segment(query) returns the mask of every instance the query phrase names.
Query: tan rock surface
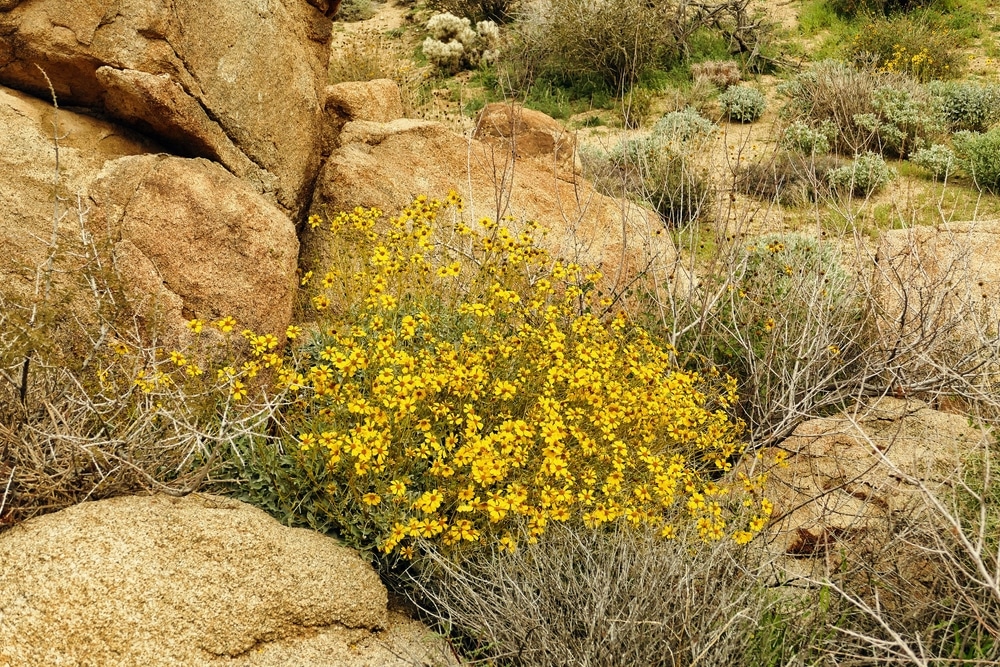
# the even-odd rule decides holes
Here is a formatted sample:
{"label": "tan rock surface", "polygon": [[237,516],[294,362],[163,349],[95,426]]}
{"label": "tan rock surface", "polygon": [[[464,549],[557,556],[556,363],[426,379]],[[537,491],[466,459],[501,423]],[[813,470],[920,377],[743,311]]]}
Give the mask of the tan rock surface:
{"label": "tan rock surface", "polygon": [[[419,193],[442,199],[453,189],[465,199],[465,218],[473,223],[481,217],[537,220],[550,231],[543,243],[557,256],[599,267],[610,277],[633,274],[652,265],[665,276],[673,272],[676,253],[656,214],[625,201],[603,196],[581,178],[569,180],[549,162],[511,159],[508,151],[454,134],[438,123],[412,119],[400,119],[387,123],[357,121],[346,123],[339,138],[339,147],[329,156],[317,184],[312,211],[326,217],[340,211],[373,206],[391,213],[407,205]],[[330,263],[324,249],[328,241],[324,230],[303,233],[303,264],[313,269]]]}
{"label": "tan rock surface", "polygon": [[[35,288],[35,267],[43,264],[48,255],[53,226],[56,154],[54,139],[56,117],[52,105],[12,90],[0,88],[0,246],[0,283],[8,294],[25,297]],[[59,260],[56,265],[62,271],[55,276],[59,286],[72,281],[81,264],[70,255],[81,253],[79,221],[76,215],[75,193],[84,192],[105,162],[126,156],[145,154],[159,150],[156,145],[121,127],[85,116],[64,111],[58,114],[60,189]]]}
{"label": "tan rock surface", "polygon": [[[821,567],[834,566],[840,558],[851,560],[851,551],[878,552],[894,542],[896,530],[907,525],[923,505],[923,496],[915,480],[934,490],[953,480],[965,457],[983,442],[984,433],[969,426],[967,417],[934,410],[922,402],[885,398],[855,415],[844,415],[804,422],[779,446],[763,451],[755,472],[768,472],[767,495],[775,505],[773,522],[768,531],[775,552],[796,558],[809,571],[808,559],[817,559]],[[788,456],[786,464],[772,464],[779,456]],[[881,555],[904,560],[899,552]]]}
{"label": "tan rock surface", "polygon": [[874,280],[878,302],[882,309],[880,324],[884,338],[890,341],[917,335],[929,324],[934,324],[945,335],[959,342],[977,336],[977,325],[995,323],[1000,313],[1000,255],[996,252],[1000,239],[1000,221],[960,222],[885,231],[880,237],[875,261]]}
{"label": "tan rock surface", "polygon": [[512,103],[493,103],[485,106],[477,117],[474,137],[489,144],[512,151],[520,158],[532,158],[550,163],[554,162],[563,168],[573,171],[576,167],[576,138],[557,121],[544,113]]}
{"label": "tan rock surface", "polygon": [[[125,289],[136,307],[155,307],[174,331],[183,330],[181,319],[229,314],[253,329],[282,333],[289,321],[294,293],[298,246],[293,223],[276,207],[217,164],[199,159],[170,158],[150,153],[159,147],[116,125],[64,110],[58,113],[60,175],[57,248],[54,263],[52,301],[70,300],[76,315],[85,318],[94,308],[85,270],[98,272],[94,258],[114,255]],[[47,264],[53,228],[56,153],[53,138],[55,117],[52,106],[21,93],[0,88],[0,204],[5,212],[0,219],[0,281],[7,296],[24,301],[33,297],[37,267]],[[83,233],[94,241],[84,248]]]}
{"label": "tan rock surface", "polygon": [[285,528],[261,511],[233,500],[196,494],[188,497],[125,497],[80,505],[18,525],[0,537],[0,665],[14,667],[50,667],[60,665],[224,666],[291,666],[380,665],[447,664],[447,651],[418,624],[387,610],[387,593],[373,570],[350,550],[313,531]]}
{"label": "tan rock surface", "polygon": [[114,246],[124,277],[140,310],[157,307],[167,326],[177,331],[190,318],[212,319],[231,314],[242,325],[257,331],[282,334],[290,321],[295,292],[298,242],[292,221],[243,182],[208,160],[155,156],[122,159],[107,163],[90,189],[94,221],[120,231],[122,239]]}
{"label": "tan rock surface", "polygon": [[379,79],[366,82],[344,82],[327,87],[325,107],[328,112],[334,113],[343,118],[345,122],[360,120],[386,123],[403,117],[403,110],[399,86],[390,79]]}
{"label": "tan rock surface", "polygon": [[[322,97],[327,79],[330,22],[317,8],[299,0],[276,0],[264,3],[247,0],[178,0],[169,4],[147,0],[33,0],[0,10],[0,83],[48,97],[48,86],[37,64],[46,72],[63,104],[102,108],[128,122],[136,122],[136,111],[143,111],[143,129],[158,131],[166,141],[183,143],[195,156],[220,159],[241,175],[255,165],[269,176],[250,181],[292,213],[301,212],[318,168]],[[165,77],[170,83],[135,76],[134,72]],[[217,138],[221,133],[231,141],[232,149]],[[115,77],[108,70],[123,72]]]}

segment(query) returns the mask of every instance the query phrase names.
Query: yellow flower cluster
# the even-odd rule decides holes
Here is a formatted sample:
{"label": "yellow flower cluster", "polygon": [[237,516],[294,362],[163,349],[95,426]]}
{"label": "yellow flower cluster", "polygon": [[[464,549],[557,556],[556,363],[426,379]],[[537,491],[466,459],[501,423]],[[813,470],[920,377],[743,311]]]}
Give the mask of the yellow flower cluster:
{"label": "yellow flower cluster", "polygon": [[524,528],[534,539],[552,522],[578,521],[593,528],[616,521],[656,527],[664,537],[673,537],[679,522],[692,521],[706,541],[730,535],[743,544],[762,528],[771,514],[757,482],[721,483],[740,451],[739,430],[725,411],[737,400],[734,379],[679,369],[673,352],[621,315],[602,317],[604,302],[594,287],[601,276],[573,263],[557,261],[536,245],[537,224],[518,230],[484,219],[475,230],[460,220],[461,199],[452,192],[447,204],[421,197],[391,220],[372,208],[340,214],[329,223],[338,260],[317,285],[307,278],[320,332],[298,346],[299,364],[279,369],[279,384],[300,396],[289,419],[301,457],[317,487],[329,493],[327,507],[346,534],[386,552],[410,555],[415,539],[435,539],[448,546],[494,539],[503,547],[515,547],[514,528]]}

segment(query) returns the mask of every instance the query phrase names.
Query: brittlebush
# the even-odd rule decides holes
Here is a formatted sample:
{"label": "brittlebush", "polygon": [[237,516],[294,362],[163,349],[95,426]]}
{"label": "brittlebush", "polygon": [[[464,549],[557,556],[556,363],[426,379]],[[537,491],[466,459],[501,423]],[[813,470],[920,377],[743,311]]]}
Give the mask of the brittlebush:
{"label": "brittlebush", "polygon": [[[557,261],[535,243],[544,230],[529,222],[519,231],[483,218],[475,230],[461,221],[461,201],[454,193],[446,204],[421,197],[391,220],[372,208],[337,215],[328,224],[312,217],[311,226],[328,225],[333,266],[326,273],[303,275],[303,301],[314,316],[308,326],[289,326],[284,356],[277,335],[242,331],[233,319],[188,322],[204,350],[213,350],[216,363],[202,350],[174,351],[140,369],[133,382],[143,400],[159,402],[202,396],[231,419],[267,413],[270,433],[256,436],[270,450],[274,432],[287,434],[281,450],[293,454],[250,476],[280,485],[281,505],[336,531],[351,546],[409,559],[420,540],[435,540],[446,549],[492,543],[513,550],[519,534],[535,540],[551,522],[583,523],[589,529],[616,522],[657,529],[666,539],[692,523],[703,539],[747,542],[766,525],[772,507],[760,494],[763,478],[732,477],[730,470],[742,450],[739,425],[726,413],[737,401],[735,380],[708,369],[704,374],[679,368],[674,351],[619,313],[595,289],[602,276],[576,264]],[[222,341],[223,348],[207,345],[203,328]]]}
{"label": "brittlebush", "polygon": [[[329,224],[336,266],[324,275],[305,274],[318,332],[297,351],[299,364],[282,369],[278,383],[300,394],[288,418],[306,477],[327,492],[326,508],[351,544],[409,557],[419,539],[439,540],[445,546],[498,540],[502,548],[515,548],[514,534],[541,535],[550,522],[581,522],[590,528],[617,521],[657,527],[665,538],[674,535],[678,521],[694,521],[703,538],[713,540],[729,535],[744,543],[762,528],[771,510],[765,499],[757,500],[758,480],[743,479],[738,493],[717,481],[740,453],[739,430],[725,411],[737,400],[733,378],[683,371],[675,364],[673,352],[620,314],[603,316],[609,304],[593,288],[600,276],[572,263],[557,262],[536,245],[537,225],[529,224],[519,233],[484,218],[476,232],[460,220],[461,201],[452,193],[447,204],[421,198],[389,221],[374,209],[337,215]],[[751,507],[750,519],[728,526],[733,507]],[[326,224],[313,217],[312,227]]]}

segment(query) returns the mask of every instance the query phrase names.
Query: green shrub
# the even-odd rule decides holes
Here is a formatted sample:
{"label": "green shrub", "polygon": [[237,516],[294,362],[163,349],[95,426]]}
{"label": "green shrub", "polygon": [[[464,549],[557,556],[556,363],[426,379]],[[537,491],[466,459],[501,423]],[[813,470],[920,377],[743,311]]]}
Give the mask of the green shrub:
{"label": "green shrub", "polygon": [[980,84],[968,81],[960,82],[932,82],[929,89],[945,122],[951,131],[962,131],[985,132],[1000,120],[1000,86],[989,84]]}
{"label": "green shrub", "polygon": [[944,145],[937,144],[917,150],[910,157],[910,162],[928,171],[934,178],[946,178],[953,173],[957,165],[957,160],[954,151]]}
{"label": "green shrub", "polygon": [[766,97],[758,90],[748,86],[731,86],[726,91],[719,95],[718,100],[724,116],[745,123],[751,123],[759,119],[763,114],[767,106]]}
{"label": "green shrub", "polygon": [[855,115],[853,119],[857,127],[870,132],[878,152],[904,157],[914,145],[929,137],[939,136],[942,130],[940,118],[935,114],[933,103],[922,88],[903,85],[881,86],[875,90],[872,97],[873,112]]}
{"label": "green shrub", "polygon": [[615,2],[593,2],[589,0],[551,0],[543,9],[531,14],[518,26],[524,49],[531,52],[526,61],[543,63],[544,69],[570,77],[597,76],[619,96],[628,91],[643,74],[677,53],[677,45],[673,31],[667,28],[671,17],[669,3],[623,0]]}
{"label": "green shrub", "polygon": [[953,138],[953,142],[959,165],[974,181],[979,188],[991,191],[995,193],[1000,193],[1000,128],[995,128],[986,133],[978,133],[965,131],[957,133]]}
{"label": "green shrub", "polygon": [[888,152],[902,155],[920,140],[935,139],[941,131],[941,123],[930,97],[913,79],[905,75],[859,70],[848,64],[836,61],[822,61],[779,87],[779,92],[789,100],[781,112],[792,121],[801,121],[813,128],[829,127],[837,130],[830,139],[834,149],[843,154],[853,155],[869,151]]}
{"label": "green shrub", "polygon": [[837,13],[843,16],[852,17],[862,15],[880,14],[887,15],[891,13],[904,12],[928,8],[935,4],[939,0],[829,0],[830,7]]}
{"label": "green shrub", "polygon": [[821,155],[827,153],[831,150],[831,140],[837,135],[837,130],[830,121],[826,120],[822,122],[818,128],[814,128],[802,121],[794,121],[784,130],[780,144],[783,148],[807,155]]}
{"label": "green shrub", "polygon": [[869,196],[880,190],[893,179],[894,175],[880,154],[869,152],[858,156],[851,164],[830,171],[827,175],[829,186],[834,190],[859,196]]}
{"label": "green shrub", "polygon": [[702,116],[692,107],[687,107],[682,110],[668,113],[662,116],[655,124],[651,131],[651,137],[653,141],[664,145],[674,142],[708,139],[718,131],[718,126]]}
{"label": "green shrub", "polygon": [[923,82],[960,76],[962,63],[957,52],[962,43],[958,35],[946,28],[935,25],[916,17],[899,15],[886,18],[876,18],[860,29],[847,49],[847,55],[858,66],[889,73],[906,73]]}

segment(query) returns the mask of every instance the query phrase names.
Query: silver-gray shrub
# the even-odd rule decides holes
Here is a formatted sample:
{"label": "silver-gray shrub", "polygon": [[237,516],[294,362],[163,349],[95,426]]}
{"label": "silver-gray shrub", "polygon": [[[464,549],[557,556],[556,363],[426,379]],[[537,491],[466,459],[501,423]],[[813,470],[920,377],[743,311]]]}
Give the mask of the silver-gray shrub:
{"label": "silver-gray shrub", "polygon": [[1000,120],[1000,86],[993,84],[981,84],[969,81],[959,82],[933,82],[927,86],[941,114],[949,129],[954,132],[961,131],[985,132]]}
{"label": "silver-gray shrub", "polygon": [[953,150],[943,144],[935,144],[928,147],[922,148],[911,154],[910,161],[914,164],[929,172],[934,178],[946,178],[954,172],[957,166],[957,159]]}
{"label": "silver-gray shrub", "polygon": [[732,86],[719,95],[718,99],[724,115],[739,122],[750,123],[760,119],[767,107],[766,97],[758,89],[748,86],[740,85]]}

